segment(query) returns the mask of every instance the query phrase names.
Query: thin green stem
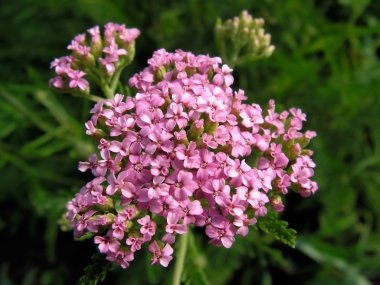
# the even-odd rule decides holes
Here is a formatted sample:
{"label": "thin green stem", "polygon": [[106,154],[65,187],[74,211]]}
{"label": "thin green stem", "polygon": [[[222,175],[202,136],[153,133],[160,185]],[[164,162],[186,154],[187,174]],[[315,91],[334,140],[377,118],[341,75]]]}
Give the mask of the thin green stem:
{"label": "thin green stem", "polygon": [[101,87],[104,94],[106,98],[111,99],[113,98],[114,93],[107,84],[103,85]]}
{"label": "thin green stem", "polygon": [[105,99],[96,95],[88,94],[77,93],[73,93],[71,94],[75,97],[77,97],[85,99],[96,102],[98,102],[102,100],[103,100]]}
{"label": "thin green stem", "polygon": [[118,68],[114,74],[110,85],[110,89],[111,89],[114,94],[116,90],[116,88],[119,82],[120,76],[125,66],[122,66]]}
{"label": "thin green stem", "polygon": [[179,247],[178,254],[176,258],[172,285],[180,285],[181,283],[181,278],[184,266],[184,265],[186,254],[188,243],[188,237],[191,233],[189,231],[188,233],[180,236],[179,243]]}
{"label": "thin green stem", "polygon": [[248,54],[239,58],[234,62],[235,66],[235,67],[243,64],[247,62],[252,62],[257,61],[263,57],[258,56],[254,54]]}
{"label": "thin green stem", "polygon": [[105,81],[105,80],[102,81],[99,86],[100,86],[106,98],[111,99],[113,99],[117,86],[119,82],[120,76],[124,67],[119,67],[115,72],[111,80],[109,81],[110,80]]}
{"label": "thin green stem", "polygon": [[245,44],[244,40],[237,36],[235,40],[232,40],[232,55],[231,53],[230,63],[232,68],[236,67],[240,57],[240,53]]}

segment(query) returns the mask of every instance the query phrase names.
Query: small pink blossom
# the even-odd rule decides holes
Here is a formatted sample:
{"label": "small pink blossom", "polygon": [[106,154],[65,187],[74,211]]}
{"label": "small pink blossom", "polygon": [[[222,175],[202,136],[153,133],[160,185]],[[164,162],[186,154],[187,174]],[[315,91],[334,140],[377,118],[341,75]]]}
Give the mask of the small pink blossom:
{"label": "small pink blossom", "polygon": [[172,256],[173,252],[173,248],[168,244],[166,244],[162,249],[155,240],[148,246],[149,251],[153,254],[152,260],[152,264],[159,262],[163,267],[167,267],[169,263],[173,258]]}
{"label": "small pink blossom", "polygon": [[169,212],[167,216],[167,220],[166,231],[168,233],[172,233],[185,234],[187,231],[187,226],[184,224],[179,224],[178,221],[180,220],[180,216],[177,214],[173,212]]}
{"label": "small pink blossom", "polygon": [[234,235],[233,225],[228,223],[229,222],[224,222],[216,226],[212,225],[206,226],[206,235],[211,239],[210,242],[218,246],[223,246],[227,248],[230,248],[235,240]]}
{"label": "small pink blossom", "polygon": [[200,164],[200,161],[199,150],[196,149],[196,145],[195,142],[191,141],[187,147],[187,148],[183,145],[182,144],[176,147],[175,149],[177,158],[184,161],[184,166],[188,168],[199,168]]}
{"label": "small pink blossom", "polygon": [[89,84],[87,80],[83,78],[86,74],[85,72],[81,71],[71,70],[73,71],[68,72],[68,76],[70,79],[69,83],[69,87],[74,89],[75,88],[79,88],[80,90],[85,91],[89,88]]}
{"label": "small pink blossom", "polygon": [[120,246],[120,242],[114,238],[110,237],[95,236],[94,238],[95,244],[98,244],[99,251],[102,253],[113,252],[117,252]]}
{"label": "small pink blossom", "polygon": [[135,252],[140,250],[143,243],[144,243],[144,239],[141,237],[132,237],[134,236],[127,238],[126,243],[128,245],[131,247],[131,251]]}
{"label": "small pink blossom", "polygon": [[193,194],[193,193],[198,187],[197,183],[193,180],[193,175],[192,173],[187,171],[182,170],[178,172],[178,173],[175,180],[169,180],[170,184],[172,184],[171,190],[173,194],[173,195],[178,201],[182,201],[186,199]]}
{"label": "small pink blossom", "polygon": [[107,255],[107,260],[114,262],[118,264],[124,269],[128,268],[130,263],[130,262],[134,260],[134,256],[133,252],[129,251],[128,252],[122,251],[118,251],[114,253],[112,252],[108,252]]}
{"label": "small pink blossom", "polygon": [[146,216],[137,220],[137,221],[141,226],[140,230],[141,234],[150,236],[150,237],[154,235],[156,231],[156,223],[153,221],[151,219],[149,215],[146,215]]}
{"label": "small pink blossom", "polygon": [[55,77],[51,79],[50,78],[49,84],[53,87],[59,89],[63,89],[65,85],[63,78],[61,76],[57,76]]}
{"label": "small pink blossom", "polygon": [[236,217],[233,224],[238,227],[238,231],[237,229],[236,234],[243,236],[245,236],[248,234],[250,226],[256,224],[257,220],[258,219],[254,218],[249,219],[246,214],[242,216]]}

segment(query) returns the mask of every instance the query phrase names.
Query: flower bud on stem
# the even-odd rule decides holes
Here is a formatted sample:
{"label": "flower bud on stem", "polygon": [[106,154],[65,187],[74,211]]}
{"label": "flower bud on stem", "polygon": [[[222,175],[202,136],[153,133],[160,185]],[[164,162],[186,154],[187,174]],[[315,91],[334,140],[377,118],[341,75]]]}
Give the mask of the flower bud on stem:
{"label": "flower bud on stem", "polygon": [[260,18],[254,19],[247,11],[243,11],[239,17],[234,17],[233,19],[229,19],[224,22],[218,19],[215,25],[215,34],[216,44],[223,59],[227,62],[230,67],[235,67],[249,62],[267,58],[272,55],[275,48],[270,42],[272,37],[268,34],[265,34],[265,30],[263,28],[264,24],[264,20]]}

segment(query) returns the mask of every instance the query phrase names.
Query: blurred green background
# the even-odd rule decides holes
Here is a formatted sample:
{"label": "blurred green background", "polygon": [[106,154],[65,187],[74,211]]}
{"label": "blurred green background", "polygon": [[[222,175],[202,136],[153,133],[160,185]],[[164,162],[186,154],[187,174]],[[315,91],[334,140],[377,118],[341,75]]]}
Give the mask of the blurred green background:
{"label": "blurred green background", "polygon": [[[190,50],[195,53],[217,54],[213,39],[213,26],[218,17],[225,19],[238,15],[245,8],[255,17],[263,17],[276,49],[274,55],[267,60],[242,66],[234,70],[236,88],[245,89],[250,101],[264,104],[272,97],[285,108],[300,107],[308,114],[307,128],[317,131],[318,136],[311,145],[317,165],[316,178],[320,188],[314,197],[303,199],[295,195],[289,195],[283,217],[299,234],[296,248],[292,249],[274,242],[265,236],[255,236],[249,244],[241,239],[233,250],[206,247],[193,257],[202,268],[210,284],[330,284],[351,285],[380,284],[380,32],[380,0],[258,1],[236,0],[225,1],[211,0],[168,1],[138,0],[60,0],[1,0],[0,5],[0,285],[75,284],[96,250],[91,241],[81,242],[73,241],[72,232],[61,232],[59,222],[66,203],[88,178],[77,171],[77,161],[85,159],[95,146],[85,135],[83,123],[88,119],[92,103],[53,92],[48,86],[48,80],[52,75],[48,65],[53,59],[68,53],[65,49],[72,37],[90,27],[112,21],[139,28],[142,34],[138,40],[136,60],[126,73],[125,78],[144,67],[152,52],[158,48]],[[168,271],[157,267],[146,267],[147,259],[141,256],[129,270],[113,270],[102,284],[163,284]],[[190,270],[187,275],[201,274]]]}

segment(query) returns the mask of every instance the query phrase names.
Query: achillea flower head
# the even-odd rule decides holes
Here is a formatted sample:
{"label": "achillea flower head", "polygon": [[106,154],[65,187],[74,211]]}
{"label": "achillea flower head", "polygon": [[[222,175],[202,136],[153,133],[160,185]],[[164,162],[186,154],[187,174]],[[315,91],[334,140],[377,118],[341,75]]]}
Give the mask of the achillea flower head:
{"label": "achillea flower head", "polygon": [[154,53],[147,68],[131,77],[128,84],[136,89],[135,97],[127,97],[117,93],[113,99],[98,102],[92,110],[92,117],[86,124],[88,134],[99,139],[99,154],[92,154],[87,162],[80,162],[80,171],[90,170],[94,176],[68,204],[66,216],[70,221],[76,236],[92,233],[101,253],[105,254],[107,259],[117,263],[125,269],[140,249],[147,248],[152,254],[152,263],[159,263],[166,268],[172,259],[173,247],[177,235],[185,234],[190,227],[202,227],[212,244],[228,248],[232,246],[237,235],[246,236],[250,228],[270,209],[281,212],[284,208],[281,197],[293,190],[305,197],[314,194],[318,187],[312,179],[315,165],[311,158],[312,151],[305,149],[308,143],[316,134],[312,131],[302,132],[302,124],[306,118],[302,111],[294,108],[278,113],[275,109],[275,103],[272,99],[264,111],[258,104],[246,104],[243,90],[234,91],[231,87],[233,81],[232,70],[217,57],[198,55],[178,50],[172,54],[162,49]]}
{"label": "achillea flower head", "polygon": [[108,23],[104,25],[104,31],[102,35],[99,26],[88,29],[87,34],[84,33],[76,36],[66,48],[71,51],[71,55],[64,56],[56,59],[51,63],[51,68],[55,70],[56,76],[50,80],[50,85],[58,91],[89,94],[89,80],[93,81],[101,87],[104,80],[111,82],[113,77],[117,71],[123,68],[132,61],[135,53],[135,39],[141,34],[137,28],[127,29],[124,25],[112,23]]}

